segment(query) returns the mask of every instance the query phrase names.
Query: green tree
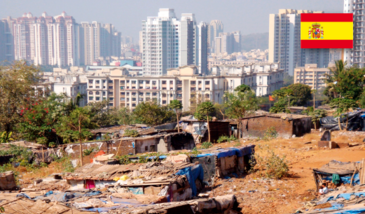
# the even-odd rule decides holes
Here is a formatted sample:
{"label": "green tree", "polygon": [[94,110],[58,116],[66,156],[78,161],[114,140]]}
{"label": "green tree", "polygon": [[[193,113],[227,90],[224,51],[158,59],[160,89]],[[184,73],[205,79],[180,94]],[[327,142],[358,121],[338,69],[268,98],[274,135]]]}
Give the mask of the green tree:
{"label": "green tree", "polygon": [[133,115],[136,119],[136,121],[149,125],[157,125],[165,123],[172,120],[170,119],[175,116],[173,111],[169,110],[167,106],[161,106],[159,105],[155,102],[142,102],[134,109],[133,114]]}
{"label": "green tree", "polygon": [[169,105],[170,108],[175,110],[175,112],[177,120],[178,132],[180,132],[179,123],[179,114],[181,110],[183,107],[180,101],[176,100],[172,100]]}
{"label": "green tree", "polygon": [[251,91],[251,88],[248,86],[244,84],[243,84],[239,86],[238,86],[233,90],[237,92],[242,92],[243,93],[249,91]]}
{"label": "green tree", "polygon": [[134,119],[133,120],[133,116],[129,108],[124,107],[118,110],[118,120],[119,118],[118,124],[123,125],[128,125],[132,124]]}
{"label": "green tree", "polygon": [[342,130],[341,123],[341,117],[342,117],[345,112],[346,114],[346,130],[348,126],[348,112],[351,108],[355,108],[359,106],[358,105],[356,101],[352,99],[340,98],[336,98],[331,101],[330,106],[332,108],[336,108],[335,116],[338,116],[338,119],[339,129]]}
{"label": "green tree", "polygon": [[209,125],[209,114],[213,112],[214,112],[214,105],[209,101],[205,101],[207,102],[203,102],[198,106],[197,111],[200,115],[204,115],[206,117],[207,121],[208,137],[208,142],[211,142],[210,128]]}
{"label": "green tree", "polygon": [[69,116],[64,116],[60,118],[60,121],[57,127],[57,134],[65,140],[69,142],[78,140],[80,144],[80,162],[81,166],[83,165],[82,156],[83,151],[82,146],[82,141],[89,138],[94,135],[88,130],[91,128],[95,128],[96,124],[91,121],[92,115],[93,117],[90,107],[76,107],[70,114]]}
{"label": "green tree", "polygon": [[37,102],[43,94],[35,92],[34,88],[38,83],[40,78],[41,72],[37,67],[33,66],[28,66],[25,61],[15,61],[14,63],[7,66],[0,66],[0,128],[8,133],[12,132],[17,124],[23,120],[23,115],[22,117],[21,112],[25,107]]}
{"label": "green tree", "polygon": [[242,118],[255,112],[258,108],[258,101],[253,91],[247,91],[247,90],[244,92],[239,91],[232,93],[228,93],[230,92],[225,93],[224,97],[225,99],[224,106],[225,104],[226,114],[227,116],[232,119],[236,119],[238,131],[240,128],[241,118]]}
{"label": "green tree", "polygon": [[315,130],[317,130],[316,124],[320,121],[320,119],[327,116],[327,112],[325,110],[321,109],[317,109],[309,113],[309,117],[310,116],[312,117],[312,121],[314,125]]}
{"label": "green tree", "polygon": [[57,136],[55,130],[56,125],[59,121],[59,118],[63,116],[67,115],[64,102],[65,96],[52,93],[50,96],[31,105],[27,106],[19,112],[23,117],[23,119],[18,125],[17,129],[21,135],[21,136],[30,141],[34,141],[43,144],[47,144],[50,142],[57,142]]}

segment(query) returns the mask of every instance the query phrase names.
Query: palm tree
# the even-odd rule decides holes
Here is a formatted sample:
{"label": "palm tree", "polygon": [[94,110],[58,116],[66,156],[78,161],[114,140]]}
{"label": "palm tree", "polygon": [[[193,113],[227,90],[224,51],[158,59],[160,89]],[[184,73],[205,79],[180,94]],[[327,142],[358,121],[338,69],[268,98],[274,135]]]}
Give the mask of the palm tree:
{"label": "palm tree", "polygon": [[290,103],[290,97],[293,93],[293,90],[291,89],[285,89],[284,94],[284,96],[288,97],[288,109],[289,111]]}
{"label": "palm tree", "polygon": [[205,101],[207,102],[203,102],[199,105],[197,110],[199,114],[206,116],[207,120],[208,137],[208,142],[211,142],[210,128],[209,125],[209,114],[213,112],[214,111],[214,107],[212,103],[209,101]]}
{"label": "palm tree", "polygon": [[169,105],[170,108],[175,110],[176,115],[177,119],[178,132],[180,132],[179,123],[179,112],[177,111],[181,110],[183,106],[182,105],[180,101],[176,100],[172,100]]}

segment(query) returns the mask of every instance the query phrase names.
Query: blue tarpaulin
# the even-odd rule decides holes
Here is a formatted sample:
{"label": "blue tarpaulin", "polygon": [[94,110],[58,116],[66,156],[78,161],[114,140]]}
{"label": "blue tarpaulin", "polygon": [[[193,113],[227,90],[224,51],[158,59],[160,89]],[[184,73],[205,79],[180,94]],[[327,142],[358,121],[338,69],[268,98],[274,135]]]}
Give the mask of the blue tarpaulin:
{"label": "blue tarpaulin", "polygon": [[332,196],[328,197],[325,201],[326,202],[337,199],[338,198],[344,198],[346,200],[350,200],[351,195],[354,195],[360,197],[362,196],[365,197],[365,192],[358,192],[354,193],[343,193],[336,196],[338,197],[334,198],[334,196]]}
{"label": "blue tarpaulin", "polygon": [[364,213],[365,211],[365,207],[361,207],[361,208],[352,209],[348,210],[342,210],[338,212],[333,213],[335,214],[357,214]]}
{"label": "blue tarpaulin", "polygon": [[317,211],[328,211],[337,210],[343,208],[344,206],[343,204],[335,203],[331,203],[332,206],[327,208],[319,209],[314,209]]}
{"label": "blue tarpaulin", "polygon": [[240,157],[251,154],[255,151],[254,150],[255,145],[250,145],[248,146],[236,148],[230,148],[220,149],[216,152],[212,153],[201,154],[197,155],[197,157],[216,156],[219,158],[228,157],[236,155],[238,157]]}
{"label": "blue tarpaulin", "polygon": [[192,167],[188,167],[180,170],[175,174],[178,175],[186,175],[190,186],[192,190],[192,195],[195,196],[197,195],[197,191],[196,187],[195,182],[196,179],[200,179],[202,182],[204,179],[204,172],[202,167],[199,163],[198,165]]}
{"label": "blue tarpaulin", "polygon": [[[350,184],[352,175],[345,176],[341,176],[340,174],[341,183],[346,184]],[[353,181],[353,185],[360,185],[360,182],[359,173],[356,173],[354,176]],[[324,176],[322,179],[330,181],[332,181],[332,175],[328,175],[330,176]]]}

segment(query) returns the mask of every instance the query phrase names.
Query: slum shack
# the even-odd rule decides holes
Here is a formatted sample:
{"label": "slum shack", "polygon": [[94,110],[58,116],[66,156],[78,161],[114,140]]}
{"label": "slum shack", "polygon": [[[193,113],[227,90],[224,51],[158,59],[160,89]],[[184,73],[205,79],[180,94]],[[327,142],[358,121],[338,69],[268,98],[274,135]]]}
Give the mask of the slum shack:
{"label": "slum shack", "polygon": [[307,203],[304,207],[298,209],[296,213],[365,213],[365,206],[363,202],[365,201],[365,190],[364,160],[357,162],[342,162],[333,160],[328,163],[319,169],[314,169],[313,172],[317,189],[321,191],[317,198]]}
{"label": "slum shack", "polygon": [[[207,121],[202,121],[191,119],[185,119],[187,120],[182,120],[181,124],[182,130],[186,132],[191,133],[194,139],[195,143],[205,142],[208,141],[208,136]],[[220,136],[230,136],[230,122],[226,121],[209,121],[209,125],[211,138],[212,143],[216,143]]]}
{"label": "slum shack", "polygon": [[223,178],[233,173],[234,174],[239,175],[244,173],[246,169],[249,169],[249,162],[251,158],[255,151],[255,145],[248,145],[246,146],[231,148],[217,149],[213,149],[199,150],[203,153],[195,156],[191,156],[190,159],[192,163],[199,162],[202,166],[204,170],[204,181],[210,183],[211,183],[214,177],[218,177]]}
{"label": "slum shack", "polygon": [[243,138],[252,137],[260,137],[260,138],[264,137],[266,131],[270,128],[274,128],[276,131],[279,137],[288,139],[294,135],[298,137],[311,132],[311,117],[309,116],[280,113],[278,114],[269,114],[242,118],[241,123],[241,132]]}
{"label": "slum shack", "polygon": [[360,185],[365,183],[365,168],[362,162],[344,162],[333,160],[318,169],[313,169],[313,173],[316,185],[318,191],[321,185],[321,184],[325,182],[330,184],[334,186],[337,186],[341,184]]}
{"label": "slum shack", "polygon": [[155,198],[164,197],[159,199],[163,201],[180,201],[190,199],[198,194],[202,190],[204,175],[202,166],[198,164],[166,162],[162,163],[156,162],[151,162],[143,164],[115,165],[109,165],[95,164],[91,163],[79,168],[73,173],[66,176],[67,181],[71,186],[70,190],[97,189],[107,189],[108,191],[117,194],[126,194],[131,193],[137,195],[153,195]]}
{"label": "slum shack", "polygon": [[[134,155],[139,153],[154,152],[168,152],[173,150],[192,149],[195,147],[194,139],[190,133],[184,132],[176,133],[178,132],[174,132],[165,134],[163,133],[155,135],[150,135],[132,138],[133,137],[128,137],[106,141],[94,142],[87,142],[83,143],[83,150],[88,150],[95,149],[95,151],[103,150],[106,154],[123,155]],[[75,166],[78,164],[80,144],[75,142],[74,144],[70,144],[62,145],[59,149],[60,153],[65,153],[70,156],[73,161],[73,165]],[[85,162],[90,163],[91,161],[90,157],[84,157],[83,160]]]}

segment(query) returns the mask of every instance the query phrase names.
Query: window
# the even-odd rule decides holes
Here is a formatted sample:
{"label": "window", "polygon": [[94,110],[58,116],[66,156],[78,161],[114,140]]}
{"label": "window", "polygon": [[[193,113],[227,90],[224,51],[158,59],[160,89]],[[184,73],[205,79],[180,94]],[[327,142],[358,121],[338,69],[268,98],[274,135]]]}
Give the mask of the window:
{"label": "window", "polygon": [[92,84],[93,82],[93,80],[89,80],[89,83]]}
{"label": "window", "polygon": [[112,89],[113,89],[113,86],[110,86],[107,88]]}
{"label": "window", "polygon": [[123,90],[124,88],[124,86],[122,86],[119,88]]}
{"label": "window", "polygon": [[143,96],[143,93],[139,93],[139,96]]}
{"label": "window", "polygon": [[96,80],[96,84],[99,84],[101,82],[98,80]]}
{"label": "window", "polygon": [[121,101],[125,101],[125,98],[120,98]]}
{"label": "window", "polygon": [[121,95],[125,95],[125,92],[121,92]]}
{"label": "window", "polygon": [[91,91],[89,91],[89,94],[92,95],[94,93]]}
{"label": "window", "polygon": [[191,84],[194,85],[196,84],[196,81],[191,81]]}
{"label": "window", "polygon": [[113,94],[113,92],[109,92],[108,94],[112,96]]}
{"label": "window", "polygon": [[99,101],[100,99],[100,97],[96,97],[96,100]]}
{"label": "window", "polygon": [[162,84],[166,84],[166,81],[162,81]]}
{"label": "window", "polygon": [[154,96],[157,96],[157,93],[155,92],[154,91],[152,95]]}
{"label": "window", "polygon": [[89,88],[93,88],[92,84],[91,86],[90,84]]}
{"label": "window", "polygon": [[150,84],[150,81],[146,81],[146,84]]}
{"label": "window", "polygon": [[132,107],[135,107],[137,105],[134,103],[133,102]]}
{"label": "window", "polygon": [[173,81],[170,81],[170,84],[173,84]]}
{"label": "window", "polygon": [[109,106],[113,106],[113,103],[109,103]]}
{"label": "window", "polygon": [[102,92],[103,94],[104,97],[106,94],[106,92]]}
{"label": "window", "polygon": [[108,83],[113,83],[113,81],[111,80],[109,80]]}
{"label": "window", "polygon": [[136,84],[136,81],[132,81],[132,84]]}
{"label": "window", "polygon": [[132,92],[132,96],[135,96],[136,94],[136,92]]}
{"label": "window", "polygon": [[104,83],[107,81],[105,80],[101,81]]}
{"label": "window", "polygon": [[150,92],[148,92],[147,91],[146,96],[150,96]]}
{"label": "window", "polygon": [[210,84],[210,81],[205,81],[205,84],[208,85]]}
{"label": "window", "polygon": [[128,83],[131,81],[127,80],[127,84]]}
{"label": "window", "polygon": [[100,95],[100,92],[98,91],[97,90],[96,95]]}
{"label": "window", "polygon": [[125,84],[125,81],[123,80],[119,82],[122,84]]}
{"label": "window", "polygon": [[152,85],[156,85],[156,81],[152,81]]}
{"label": "window", "polygon": [[110,101],[113,101],[113,98],[109,98]]}
{"label": "window", "polygon": [[91,96],[89,96],[89,100],[93,100],[93,97]]}
{"label": "window", "polygon": [[166,104],[166,100],[164,100],[163,99],[162,104]]}

